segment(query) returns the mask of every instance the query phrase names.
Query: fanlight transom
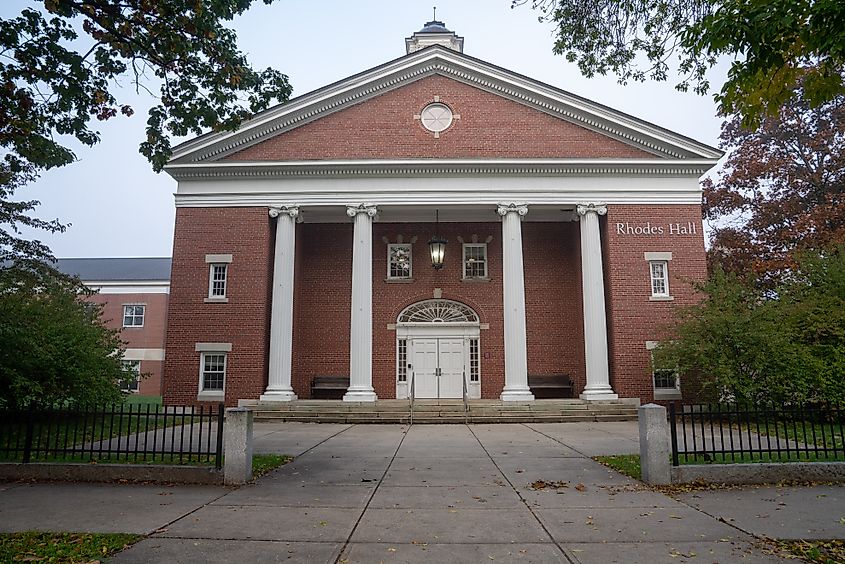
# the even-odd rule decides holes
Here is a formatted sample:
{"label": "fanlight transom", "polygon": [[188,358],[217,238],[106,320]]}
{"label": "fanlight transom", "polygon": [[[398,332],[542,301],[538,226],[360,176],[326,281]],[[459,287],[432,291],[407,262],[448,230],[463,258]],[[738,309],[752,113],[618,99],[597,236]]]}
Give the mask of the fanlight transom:
{"label": "fanlight transom", "polygon": [[476,313],[469,307],[461,303],[449,300],[439,299],[433,299],[415,303],[403,310],[398,318],[398,323],[478,323],[479,319]]}

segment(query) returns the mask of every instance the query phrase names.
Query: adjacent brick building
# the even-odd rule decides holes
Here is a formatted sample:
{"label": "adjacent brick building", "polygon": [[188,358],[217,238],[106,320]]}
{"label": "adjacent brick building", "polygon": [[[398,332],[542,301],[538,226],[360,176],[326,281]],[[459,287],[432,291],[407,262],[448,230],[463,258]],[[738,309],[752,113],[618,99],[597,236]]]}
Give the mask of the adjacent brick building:
{"label": "adjacent brick building", "polygon": [[162,392],[162,376],[165,354],[165,338],[170,280],[171,258],[67,258],[58,260],[57,267],[62,272],[78,276],[85,285],[98,292],[89,298],[92,302],[103,305],[102,317],[108,327],[121,330],[121,337],[126,344],[123,360],[127,368],[137,374],[138,378],[124,382],[125,391],[147,396],[160,396]]}
{"label": "adjacent brick building", "polygon": [[650,348],[667,335],[673,309],[696,300],[690,283],[706,276],[698,178],[716,164],[720,151],[641,120],[463,54],[463,40],[435,20],[406,40],[407,55],[277,106],[253,118],[237,132],[207,134],[177,147],[166,169],[178,182],[164,386],[164,402],[175,404],[224,400],[231,405],[242,399],[287,400],[310,397],[312,381],[319,376],[343,376],[351,379],[344,400],[357,401],[408,397],[461,397],[532,401],[528,375],[570,375],[577,396],[589,400],[635,397],[645,400],[680,397],[684,386],[671,369],[652,366]]}

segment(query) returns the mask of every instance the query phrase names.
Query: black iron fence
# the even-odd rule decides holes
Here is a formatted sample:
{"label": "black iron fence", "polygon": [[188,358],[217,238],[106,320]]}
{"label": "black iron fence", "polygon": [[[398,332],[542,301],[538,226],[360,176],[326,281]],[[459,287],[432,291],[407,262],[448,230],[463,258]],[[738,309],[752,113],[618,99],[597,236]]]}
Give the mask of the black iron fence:
{"label": "black iron fence", "polygon": [[34,405],[25,410],[0,410],[0,460],[27,463],[38,461],[154,463],[185,464],[214,464],[219,470],[222,466],[224,407],[222,403],[216,406],[186,407],[137,406],[124,405],[84,409],[62,408],[45,408]]}
{"label": "black iron fence", "polygon": [[673,403],[668,406],[673,466],[682,463],[823,461],[845,460],[845,414],[842,410],[803,406],[770,406],[709,404],[688,406],[677,406]]}

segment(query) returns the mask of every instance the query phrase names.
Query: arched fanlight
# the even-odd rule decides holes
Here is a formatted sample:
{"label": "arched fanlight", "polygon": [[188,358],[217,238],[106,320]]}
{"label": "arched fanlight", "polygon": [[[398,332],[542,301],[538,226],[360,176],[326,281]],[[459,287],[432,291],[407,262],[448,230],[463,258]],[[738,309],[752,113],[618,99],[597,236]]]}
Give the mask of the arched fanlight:
{"label": "arched fanlight", "polygon": [[431,257],[432,265],[435,270],[438,270],[442,268],[444,264],[445,252],[447,241],[446,239],[436,234],[439,226],[439,210],[436,210],[436,219],[435,234],[428,242]]}

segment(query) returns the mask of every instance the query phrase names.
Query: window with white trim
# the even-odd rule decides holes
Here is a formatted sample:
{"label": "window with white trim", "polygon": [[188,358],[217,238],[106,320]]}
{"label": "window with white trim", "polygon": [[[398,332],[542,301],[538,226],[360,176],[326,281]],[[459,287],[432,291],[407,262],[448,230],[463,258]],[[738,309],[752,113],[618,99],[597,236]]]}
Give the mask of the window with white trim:
{"label": "window with white trim", "polygon": [[470,349],[469,354],[469,367],[470,371],[469,378],[469,382],[476,383],[480,381],[480,363],[479,338],[473,338],[469,340]]}
{"label": "window with white trim", "polygon": [[387,275],[388,279],[410,279],[412,276],[412,248],[411,244],[388,244],[388,270]]}
{"label": "window with white trim", "polygon": [[655,360],[654,351],[658,347],[658,342],[654,341],[646,341],[646,347],[649,352],[650,358],[650,362],[655,399],[681,399],[680,378],[677,367],[660,366]]}
{"label": "window with white trim", "polygon": [[407,382],[407,339],[397,339],[397,378],[398,382]]}
{"label": "window with white trim", "polygon": [[463,279],[484,279],[488,278],[487,255],[487,243],[465,243],[463,246]]}
{"label": "window with white trim", "polygon": [[228,265],[224,263],[210,263],[209,280],[209,292],[208,297],[213,299],[215,298],[219,299],[226,298],[227,282]]}
{"label": "window with white trim", "polygon": [[138,393],[139,389],[140,369],[141,360],[122,360],[121,362],[124,373],[124,376],[120,379],[119,384],[120,390],[126,393]]}
{"label": "window with white trim", "polygon": [[655,297],[669,297],[668,261],[650,261],[651,296]]}
{"label": "window with white trim", "polygon": [[227,354],[222,352],[205,352],[201,354],[201,392],[223,392],[225,380]]}
{"label": "window with white trim", "polygon": [[145,305],[139,304],[129,304],[123,306],[123,327],[143,327],[145,314]]}

